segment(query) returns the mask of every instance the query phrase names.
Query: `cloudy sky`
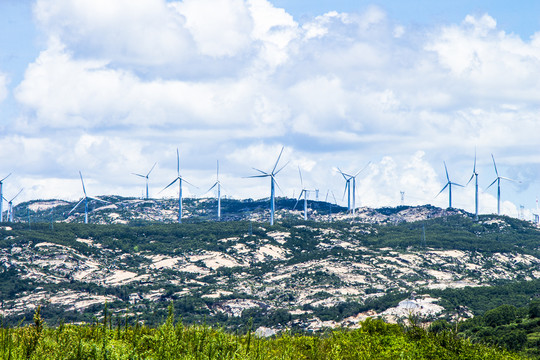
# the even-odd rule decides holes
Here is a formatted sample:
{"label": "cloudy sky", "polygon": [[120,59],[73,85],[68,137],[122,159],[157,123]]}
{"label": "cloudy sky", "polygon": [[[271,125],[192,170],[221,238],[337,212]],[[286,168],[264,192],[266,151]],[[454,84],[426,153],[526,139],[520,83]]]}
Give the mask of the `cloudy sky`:
{"label": "cloudy sky", "polygon": [[[158,162],[150,177],[150,196],[174,197],[175,188],[157,193],[176,176],[176,147],[180,150],[181,175],[200,188],[186,187],[189,196],[214,196],[204,192],[214,183],[216,160],[220,160],[220,175],[226,195],[237,198],[264,198],[269,194],[269,180],[243,178],[255,174],[254,167],[269,171],[284,145],[283,163],[291,161],[278,177],[282,197],[300,193],[299,166],[307,188],[319,189],[321,201],[330,190],[342,205],[344,182],[335,167],[354,173],[371,162],[358,179],[357,203],[363,206],[399,206],[401,190],[405,193],[405,205],[430,204],[448,206],[447,192],[435,197],[446,182],[443,161],[447,164],[451,180],[465,185],[471,176],[476,148],[480,188],[480,211],[486,213],[496,212],[496,186],[486,189],[495,178],[491,153],[496,158],[499,174],[521,182],[502,182],[503,213],[517,217],[521,204],[529,218],[540,192],[540,7],[539,1],[456,1],[448,2],[418,1],[180,0],[0,0],[0,177],[13,173],[4,183],[4,195],[8,199],[25,187],[18,200],[58,198],[74,200],[82,195],[77,171],[82,171],[90,195],[116,194],[141,197],[144,181],[130,173],[145,173]],[[453,205],[474,212],[474,186],[453,189]]]}

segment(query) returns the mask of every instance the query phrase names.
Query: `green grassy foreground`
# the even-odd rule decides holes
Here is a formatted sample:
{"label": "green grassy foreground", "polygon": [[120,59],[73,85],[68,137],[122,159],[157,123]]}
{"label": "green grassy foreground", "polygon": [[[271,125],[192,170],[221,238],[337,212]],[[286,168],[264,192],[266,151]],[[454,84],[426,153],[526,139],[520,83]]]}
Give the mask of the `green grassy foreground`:
{"label": "green grassy foreground", "polygon": [[295,359],[437,359],[523,359],[517,355],[503,350],[472,343],[459,337],[454,333],[445,331],[436,333],[427,331],[417,326],[403,327],[399,325],[385,323],[381,320],[367,319],[358,330],[339,329],[320,335],[294,335],[286,333],[273,338],[258,338],[249,331],[241,335],[206,326],[185,326],[180,322],[174,323],[172,312],[164,324],[156,328],[139,325],[134,326],[118,323],[115,327],[106,316],[102,322],[86,325],[61,325],[55,328],[49,328],[43,323],[38,310],[34,318],[34,324],[22,327],[0,329],[0,359],[215,359]]}

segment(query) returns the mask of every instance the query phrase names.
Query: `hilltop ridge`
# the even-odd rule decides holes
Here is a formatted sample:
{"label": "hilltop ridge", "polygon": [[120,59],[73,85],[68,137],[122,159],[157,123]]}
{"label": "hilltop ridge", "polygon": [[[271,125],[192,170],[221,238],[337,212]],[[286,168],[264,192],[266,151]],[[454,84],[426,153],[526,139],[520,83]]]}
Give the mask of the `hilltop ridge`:
{"label": "hilltop ridge", "polygon": [[[89,222],[99,224],[127,224],[141,222],[161,222],[168,223],[177,222],[178,199],[147,199],[129,198],[117,196],[101,196],[107,203],[89,201]],[[455,215],[471,215],[460,209],[443,209],[429,205],[388,207],[376,209],[365,207],[357,208],[355,214],[347,213],[348,208],[322,201],[308,201],[308,216],[310,220],[319,221],[334,221],[347,220],[372,223],[393,223],[417,221],[444,216]],[[51,200],[35,200],[18,204],[14,209],[14,222],[23,222],[31,221],[38,222],[62,222],[75,223],[84,221],[84,206],[80,206],[72,214],[68,214],[78,202],[53,199]],[[221,221],[234,221],[249,220],[259,222],[267,221],[269,217],[269,199],[263,199],[255,200],[251,199],[221,199],[222,213]],[[185,198],[183,202],[183,222],[190,222],[213,221],[217,220],[217,200],[213,198]],[[299,210],[296,199],[284,198],[276,198],[276,219],[281,220],[301,219],[304,210]]]}

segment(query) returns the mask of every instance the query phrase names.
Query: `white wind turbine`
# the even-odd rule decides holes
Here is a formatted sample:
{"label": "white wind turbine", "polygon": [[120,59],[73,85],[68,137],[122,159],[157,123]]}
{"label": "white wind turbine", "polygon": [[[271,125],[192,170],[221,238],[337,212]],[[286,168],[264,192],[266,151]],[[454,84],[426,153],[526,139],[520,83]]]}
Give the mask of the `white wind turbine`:
{"label": "white wind turbine", "polygon": [[275,202],[275,186],[279,187],[275,178],[278,173],[283,170],[288,163],[287,163],[282,167],[276,171],[277,166],[282,155],[284,148],[283,146],[273,168],[270,173],[254,168],[253,169],[261,173],[261,175],[255,175],[247,177],[249,178],[255,178],[270,177],[271,183],[270,206],[270,226],[273,226],[274,222]]}
{"label": "white wind turbine", "polygon": [[478,195],[479,197],[478,186],[478,174],[476,170],[476,151],[475,149],[475,153],[473,171],[471,177],[467,183],[466,185],[468,185],[472,180],[474,176],[475,180],[475,221],[478,221],[478,216],[479,200]]}
{"label": "white wind turbine", "polygon": [[85,206],[85,224],[89,223],[88,222],[88,199],[90,199],[103,202],[105,203],[109,203],[110,202],[101,199],[88,196],[87,195],[81,171],[79,171],[81,181],[83,190],[84,196],[74,207],[68,214],[69,216],[84,200]]}
{"label": "white wind turbine", "polygon": [[344,198],[346,194],[348,199],[347,204],[347,212],[351,212],[351,181],[353,178],[349,175],[344,173],[338,168],[337,168],[339,172],[343,177],[346,182],[345,185],[343,197]]}
{"label": "white wind turbine", "polygon": [[217,166],[216,181],[212,186],[207,192],[208,193],[209,192],[216,187],[217,187],[217,203],[218,201],[217,214],[218,220],[222,219],[221,218],[221,188],[222,186],[219,179],[219,160],[217,160]]}
{"label": "white wind turbine", "polygon": [[353,175],[348,174],[344,173],[338,168],[338,170],[342,175],[346,181],[346,187],[344,193],[348,191],[348,211],[351,211],[351,179],[352,181],[352,212],[354,215],[356,208],[356,203],[355,205],[356,197],[356,179],[358,175],[362,172],[370,165],[371,161],[370,161],[360,170],[355,174]]}
{"label": "white wind turbine", "polygon": [[498,172],[493,154],[491,154],[492,156],[495,171],[497,176],[495,180],[486,188],[486,190],[490,188],[496,181],[497,183],[497,214],[501,215],[500,214],[500,201],[501,197],[500,180],[502,179],[513,182],[517,182],[518,181],[509,178],[500,176]]}
{"label": "white wind turbine", "polygon": [[3,211],[2,204],[3,206],[3,201],[1,201],[4,197],[3,196],[3,181],[11,175],[11,173],[7,175],[7,176],[0,180],[0,223],[1,222],[3,221]]}
{"label": "white wind turbine", "polygon": [[182,223],[182,183],[184,182],[197,188],[196,186],[190,183],[186,180],[181,177],[179,170],[179,151],[177,147],[177,177],[168,185],[163,189],[160,192],[160,193],[168,188],[178,181],[179,185],[179,197],[178,204],[179,202],[178,219],[178,223]]}
{"label": "white wind turbine", "polygon": [[303,194],[304,196],[304,220],[306,220],[308,219],[307,214],[307,197],[309,196],[309,192],[313,190],[310,190],[306,189],[303,183],[303,180],[301,172],[300,167],[298,167],[301,183],[302,188],[296,203],[292,210],[294,210],[298,204],[298,203],[302,197]]}
{"label": "white wind turbine", "polygon": [[449,191],[449,208],[452,208],[452,185],[463,187],[465,186],[450,181],[447,169],[446,163],[444,162],[445,171],[447,179],[447,183],[445,185],[437,195],[436,197],[441,193],[448,187]]}
{"label": "white wind turbine", "polygon": [[12,199],[8,201],[5,197],[2,196],[2,197],[8,204],[7,221],[12,222],[13,222],[13,209],[12,205],[14,200],[18,197],[23,190],[24,189],[20,189],[20,190]]}
{"label": "white wind turbine", "polygon": [[134,175],[140,177],[145,178],[146,182],[146,198],[148,201],[149,197],[149,192],[148,188],[149,176],[152,171],[156,165],[157,163],[156,161],[152,167],[149,172],[145,175],[140,174],[136,173],[131,173]]}

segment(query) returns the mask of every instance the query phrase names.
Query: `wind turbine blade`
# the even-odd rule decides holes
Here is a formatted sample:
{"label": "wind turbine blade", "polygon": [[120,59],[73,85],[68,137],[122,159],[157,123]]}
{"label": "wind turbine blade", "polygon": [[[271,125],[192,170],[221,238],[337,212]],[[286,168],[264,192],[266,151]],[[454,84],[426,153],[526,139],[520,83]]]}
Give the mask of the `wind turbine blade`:
{"label": "wind turbine blade", "polygon": [[275,164],[273,169],[271,173],[274,174],[276,168],[278,164],[284,150],[284,147],[282,147],[282,148]]}
{"label": "wind turbine blade", "polygon": [[271,175],[270,174],[267,174],[263,175],[255,175],[243,177],[244,178],[256,178],[271,177]]}
{"label": "wind turbine blade", "polygon": [[226,192],[227,190],[227,188],[223,186],[219,181],[218,183],[221,189],[225,190]]}
{"label": "wind turbine blade", "polygon": [[251,168],[265,175],[268,175],[269,177],[270,174],[261,170],[256,168]]}
{"label": "wind turbine blade", "polygon": [[193,184],[182,178],[180,178],[181,180],[189,185],[190,185],[196,188],[197,189],[199,189],[199,187],[198,187]]}
{"label": "wind turbine blade", "polygon": [[497,169],[495,160],[493,154],[491,154],[493,161],[494,166],[497,177],[499,177],[498,171]]}
{"label": "wind turbine blade", "polygon": [[85,187],[81,171],[79,171],[82,185],[84,194],[86,198],[87,193],[86,195],[86,192]]}
{"label": "wind turbine blade", "polygon": [[9,203],[9,202],[2,194],[2,199],[7,202]]}
{"label": "wind turbine blade", "polygon": [[342,200],[343,201],[347,192],[347,188],[349,185],[349,180],[346,181],[348,182],[346,182],[343,195]]}
{"label": "wind turbine blade", "polygon": [[73,208],[68,214],[69,215],[85,200],[85,198],[82,198]]}
{"label": "wind turbine blade", "polygon": [[327,193],[325,198],[325,202],[327,202],[329,193],[329,189],[328,188]]}
{"label": "wind turbine blade", "polygon": [[93,197],[87,197],[90,199],[102,202],[111,204],[111,202],[97,198]]}
{"label": "wind turbine blade", "polygon": [[345,175],[338,166],[337,168],[338,172],[342,175],[345,180],[347,180],[346,176]]}
{"label": "wind turbine blade", "polygon": [[177,147],[177,172],[178,176],[180,176],[179,173],[179,151]]}
{"label": "wind turbine blade", "polygon": [[11,202],[20,195],[24,188],[22,188],[9,202]]}
{"label": "wind turbine blade", "polygon": [[304,188],[302,175],[301,172],[300,168],[298,165],[299,176],[300,174],[301,185],[302,189]]}
{"label": "wind turbine blade", "polygon": [[476,150],[476,146],[475,148],[475,155],[474,159],[473,174],[477,173],[476,172],[476,156],[477,158]]}
{"label": "wind turbine blade", "polygon": [[130,173],[136,176],[143,177],[141,178],[146,178],[146,176],[140,174],[134,173]]}
{"label": "wind turbine blade", "polygon": [[446,184],[436,196],[436,197],[442,193],[448,186],[450,183],[449,181],[447,184],[446,182]]}
{"label": "wind turbine blade", "polygon": [[354,176],[355,177],[357,176],[367,168],[371,163],[371,161],[369,161],[362,169],[357,172]]}
{"label": "wind turbine blade", "polygon": [[165,190],[174,184],[174,183],[180,179],[178,176],[177,178],[172,181],[172,182],[162,189],[159,193],[163,192]]}
{"label": "wind turbine blade", "polygon": [[218,182],[215,182],[217,183],[213,183],[215,184],[205,192],[205,194],[209,192],[213,189],[218,185]]}
{"label": "wind turbine blade", "polygon": [[446,163],[443,161],[445,169],[447,180],[449,183],[450,181],[447,169]]}
{"label": "wind turbine blade", "polygon": [[275,175],[276,175],[284,169],[290,162],[289,160],[285,165],[282,166],[279,170],[272,174]]}
{"label": "wind turbine blade", "polygon": [[521,183],[520,181],[505,177],[500,176],[502,177],[499,178],[509,181],[514,182]]}
{"label": "wind turbine blade", "polygon": [[0,184],[2,182],[9,177],[12,173],[9,173],[8,175],[1,180],[0,179]]}
{"label": "wind turbine blade", "polygon": [[153,170],[157,163],[156,161],[150,170],[147,174],[146,177],[148,177]]}
{"label": "wind turbine blade", "polygon": [[333,191],[331,191],[334,201],[334,202],[337,206],[337,199],[336,201],[335,195]]}
{"label": "wind turbine blade", "polygon": [[302,195],[305,191],[306,190],[302,190],[293,208],[294,211],[299,202],[302,196]]}
{"label": "wind turbine blade", "polygon": [[492,185],[496,183],[499,178],[496,178],[486,189],[486,190],[489,189]]}
{"label": "wind turbine blade", "polygon": [[465,187],[463,185],[456,183],[451,182],[450,184],[453,185],[461,187]]}
{"label": "wind turbine blade", "polygon": [[279,185],[277,181],[276,181],[274,176],[272,176],[272,178],[275,184],[282,194],[284,193],[280,186]]}
{"label": "wind turbine blade", "polygon": [[469,180],[466,184],[467,185],[471,182],[475,175],[474,171],[473,169],[473,174],[471,176]]}

